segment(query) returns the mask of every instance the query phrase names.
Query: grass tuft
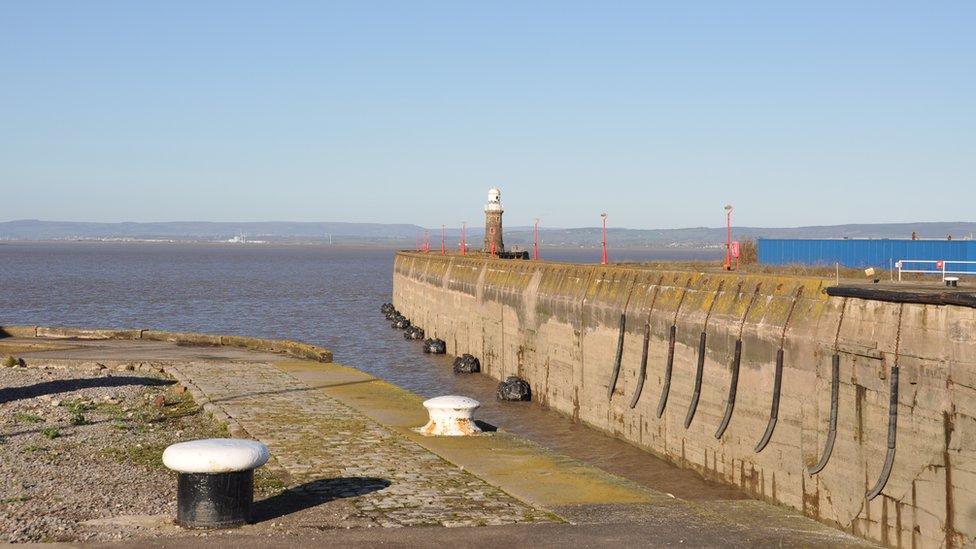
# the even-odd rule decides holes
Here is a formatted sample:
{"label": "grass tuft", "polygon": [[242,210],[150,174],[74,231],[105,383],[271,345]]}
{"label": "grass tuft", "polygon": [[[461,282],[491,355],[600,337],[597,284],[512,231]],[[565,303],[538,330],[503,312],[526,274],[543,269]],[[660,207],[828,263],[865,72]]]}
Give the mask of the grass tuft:
{"label": "grass tuft", "polygon": [[15,412],[13,415],[14,420],[20,423],[41,423],[45,420],[43,418],[37,415],[21,412]]}
{"label": "grass tuft", "polygon": [[78,398],[62,401],[61,406],[66,408],[70,413],[74,414],[81,413],[85,411],[93,410],[98,406],[95,403],[84,399]]}
{"label": "grass tuft", "polygon": [[163,443],[150,443],[148,444],[137,444],[132,446],[118,447],[111,447],[103,450],[103,454],[121,463],[126,463],[143,467],[156,469],[163,468],[162,453],[169,444]]}

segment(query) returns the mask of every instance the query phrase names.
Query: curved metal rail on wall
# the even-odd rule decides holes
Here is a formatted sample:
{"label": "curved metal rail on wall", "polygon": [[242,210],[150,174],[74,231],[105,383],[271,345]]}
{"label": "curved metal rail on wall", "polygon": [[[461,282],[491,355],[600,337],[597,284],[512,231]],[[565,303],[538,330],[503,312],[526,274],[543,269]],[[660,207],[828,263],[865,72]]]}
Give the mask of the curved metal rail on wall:
{"label": "curved metal rail on wall", "polygon": [[643,387],[646,376],[646,368],[648,356],[650,337],[650,326],[649,320],[645,323],[644,330],[644,334],[642,346],[642,354],[636,389],[629,404],[630,409],[635,408],[639,400]]}
{"label": "curved metal rail on wall", "polygon": [[872,500],[882,492],[890,476],[895,456],[895,452],[897,428],[899,380],[899,370],[900,336],[904,303],[900,303],[899,308],[899,317],[896,338],[894,361],[891,369],[889,403],[889,414],[886,458],[880,475],[875,485],[866,495],[867,500]]}
{"label": "curved metal rail on wall", "polygon": [[608,400],[612,400],[613,395],[619,376],[621,365],[626,329],[626,315],[636,284],[632,284],[625,300],[623,311],[620,316],[618,340],[614,364],[610,381],[608,385]]}
{"label": "curved metal rail on wall", "polygon": [[714,435],[715,439],[721,439],[730,422],[734,408],[737,392],[737,388],[741,359],[742,343],[741,339],[737,339],[735,343],[732,365],[731,377],[725,412],[723,418]]}
{"label": "curved metal rail on wall", "polygon": [[663,282],[663,275],[661,275],[655,287],[651,302],[648,308],[647,317],[645,323],[641,362],[637,378],[637,385],[634,393],[630,401],[629,406],[631,409],[635,408],[640,398],[646,378],[646,370],[648,355],[651,329],[650,326],[650,320],[657,297],[659,293],[661,282]]}
{"label": "curved metal rail on wall", "polygon": [[707,333],[703,330],[700,334],[696,368],[696,372],[692,395],[684,423],[684,428],[688,429],[694,417],[700,399],[702,379],[703,374],[705,357]]}
{"label": "curved metal rail on wall", "polygon": [[737,392],[737,387],[739,376],[742,346],[742,337],[745,322],[752,307],[760,294],[761,283],[757,283],[756,287],[744,313],[741,320],[733,356],[731,377],[729,391],[726,403],[725,413],[721,422],[714,435],[716,439],[721,439],[730,422],[734,409]]}
{"label": "curved metal rail on wall", "polygon": [[777,350],[772,398],[770,415],[767,426],[761,439],[757,444],[754,450],[757,453],[762,451],[770,441],[778,420],[778,413],[782,381],[782,377],[784,350],[781,348]]}
{"label": "curved metal rail on wall", "polygon": [[673,361],[675,348],[676,332],[676,322],[682,305],[688,290],[691,284],[692,279],[690,276],[680,296],[679,302],[674,315],[672,324],[669,331],[669,336],[668,353],[666,365],[665,375],[662,387],[662,391],[657,410],[657,417],[661,419],[667,403],[673,370]]}
{"label": "curved metal rail on wall", "polygon": [[778,413],[781,393],[783,369],[785,339],[787,330],[798,300],[804,288],[800,286],[795,293],[786,319],[784,323],[779,349],[777,350],[772,398],[770,416],[764,433],[754,450],[757,453],[761,452],[768,444],[772,436],[778,421]]}
{"label": "curved metal rail on wall", "polygon": [[815,475],[822,471],[826,466],[832,454],[837,432],[837,426],[839,403],[839,383],[840,379],[839,368],[840,363],[839,346],[839,336],[845,313],[846,312],[847,298],[843,298],[842,307],[834,344],[834,352],[832,356],[831,393],[831,402],[828,432],[824,450],[818,462],[807,470],[808,474]]}
{"label": "curved metal rail on wall", "polygon": [[684,424],[685,429],[689,428],[697,409],[700,398],[705,358],[708,322],[713,309],[724,286],[725,280],[720,280],[719,284],[714,297],[708,309],[700,336],[697,359],[696,372],[692,396],[686,416]]}
{"label": "curved metal rail on wall", "polygon": [[673,360],[675,348],[676,329],[676,325],[672,324],[669,331],[668,353],[664,379],[662,387],[662,392],[657,409],[657,417],[661,419],[667,403],[671,381],[673,368]]}
{"label": "curved metal rail on wall", "polygon": [[837,430],[838,403],[839,397],[839,372],[840,356],[836,352],[832,357],[831,405],[827,438],[825,444],[824,450],[818,462],[807,470],[810,475],[815,475],[822,471],[826,466],[830,458],[835,442]]}
{"label": "curved metal rail on wall", "polygon": [[623,351],[623,347],[626,328],[626,314],[622,313],[620,316],[618,332],[618,338],[615,359],[610,381],[608,385],[608,399],[612,399],[613,394],[619,375],[621,364]]}

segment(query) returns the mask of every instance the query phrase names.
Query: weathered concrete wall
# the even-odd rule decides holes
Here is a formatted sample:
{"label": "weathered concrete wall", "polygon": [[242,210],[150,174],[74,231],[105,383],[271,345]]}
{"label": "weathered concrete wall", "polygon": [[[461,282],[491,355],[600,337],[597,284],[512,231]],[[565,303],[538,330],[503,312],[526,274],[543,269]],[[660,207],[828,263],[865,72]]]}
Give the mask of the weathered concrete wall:
{"label": "weathered concrete wall", "polygon": [[[654,271],[622,266],[575,265],[401,253],[395,259],[393,305],[429,335],[446,340],[450,354],[472,353],[481,359],[483,372],[499,379],[514,373],[531,382],[535,399],[586,424],[615,435],[707,477],[739,486],[762,499],[778,502],[863,537],[898,547],[965,546],[976,541],[976,310],[962,307],[888,303],[828,296],[822,291],[829,281],[812,278]],[[864,497],[879,476],[886,455],[891,367],[900,366],[897,443],[893,470],[882,494],[870,502]],[[827,467],[815,476],[805,472],[822,454],[830,416],[831,358],[835,351],[841,357],[836,444]],[[777,350],[783,347],[785,359],[778,421],[769,444],[759,453],[754,450],[769,421]],[[737,396],[731,421],[721,440],[714,437],[725,411],[734,345],[740,334],[743,344]],[[694,386],[700,332],[708,333],[700,402],[689,429],[684,426]],[[676,326],[673,378],[663,418],[657,418],[667,355],[667,336],[673,322]],[[629,407],[637,385],[645,321],[652,328],[646,381],[636,407]],[[622,312],[627,316],[621,371],[612,398],[608,398]]]}

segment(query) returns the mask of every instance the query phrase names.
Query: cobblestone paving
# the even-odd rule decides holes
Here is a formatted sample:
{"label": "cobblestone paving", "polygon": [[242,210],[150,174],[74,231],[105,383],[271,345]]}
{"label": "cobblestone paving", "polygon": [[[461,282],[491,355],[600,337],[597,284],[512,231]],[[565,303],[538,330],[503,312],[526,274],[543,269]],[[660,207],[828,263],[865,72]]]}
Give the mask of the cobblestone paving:
{"label": "cobblestone paving", "polygon": [[548,514],[530,507],[330,397],[314,390],[268,363],[192,362],[180,364],[178,369],[216,405],[237,421],[252,436],[268,445],[272,455],[291,476],[296,489],[322,499],[348,498],[363,518],[385,527],[428,525],[458,526],[493,525],[552,520]]}

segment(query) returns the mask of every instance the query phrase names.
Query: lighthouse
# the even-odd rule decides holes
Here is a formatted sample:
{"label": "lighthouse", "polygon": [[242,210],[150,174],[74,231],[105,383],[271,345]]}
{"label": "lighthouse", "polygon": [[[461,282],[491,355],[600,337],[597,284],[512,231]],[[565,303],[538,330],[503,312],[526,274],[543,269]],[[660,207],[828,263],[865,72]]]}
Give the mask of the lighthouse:
{"label": "lighthouse", "polygon": [[500,199],[500,190],[497,188],[491,188],[488,192],[488,200],[484,208],[485,212],[485,230],[484,245],[483,252],[490,253],[501,254],[504,250],[504,246],[502,232],[502,218],[503,210]]}

